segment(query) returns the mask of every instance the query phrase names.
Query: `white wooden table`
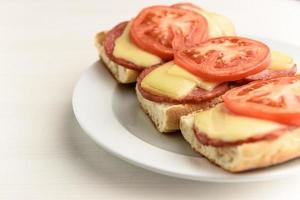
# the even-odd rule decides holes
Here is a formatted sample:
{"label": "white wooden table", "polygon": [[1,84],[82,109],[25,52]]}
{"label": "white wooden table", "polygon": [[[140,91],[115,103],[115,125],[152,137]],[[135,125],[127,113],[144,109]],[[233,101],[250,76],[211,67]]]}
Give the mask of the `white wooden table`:
{"label": "white wooden table", "polygon": [[[32,0],[22,1],[9,1],[1,0],[0,5],[0,189],[0,199],[28,199],[32,200],[39,199],[85,199],[207,199],[299,199],[300,175],[281,180],[261,183],[227,184],[216,184],[187,181],[156,174],[131,165],[118,159],[107,153],[86,136],[77,123],[72,112],[71,102],[72,90],[81,73],[97,60],[97,55],[93,43],[93,37],[96,32],[110,27],[120,21],[131,17],[143,6],[151,4],[168,3],[157,0],[151,2],[139,0],[132,1],[102,0],[86,1],[82,0],[74,1],[36,1]],[[236,25],[238,32],[250,35],[256,35],[273,38],[300,45],[300,2],[291,0],[255,1],[223,1],[212,0],[199,2],[203,7],[220,12],[230,17]]]}

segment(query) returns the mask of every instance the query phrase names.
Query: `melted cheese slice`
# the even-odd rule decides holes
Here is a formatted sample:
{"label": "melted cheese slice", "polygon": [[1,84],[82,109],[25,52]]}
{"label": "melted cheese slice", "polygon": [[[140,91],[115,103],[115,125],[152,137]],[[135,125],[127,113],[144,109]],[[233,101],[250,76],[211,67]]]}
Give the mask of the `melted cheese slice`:
{"label": "melted cheese slice", "polygon": [[248,117],[236,115],[230,112],[225,108],[223,103],[222,103],[208,110],[201,112],[195,113],[195,119],[194,124],[199,131],[204,134],[208,137],[212,139],[216,139],[221,140],[227,142],[231,142],[248,139],[250,137],[262,134],[266,134],[279,129],[285,127],[284,125],[274,122],[266,120]]}
{"label": "melted cheese slice", "polygon": [[197,87],[207,90],[211,90],[221,83],[219,82],[210,82],[203,80],[200,78],[195,76],[184,69],[180,67],[173,62],[168,62],[155,69],[151,72],[142,80],[141,85],[142,88],[154,94],[158,95],[167,96],[175,99],[179,99],[187,95],[194,89]]}
{"label": "melted cheese slice", "polygon": [[179,66],[175,64],[173,64],[173,66],[168,69],[167,74],[170,75],[175,76],[188,80],[195,82],[197,86],[198,87],[203,89],[209,91],[213,90],[217,85],[221,84],[221,82],[212,82],[204,80],[199,77],[195,76],[186,70]]}
{"label": "melted cheese slice", "polygon": [[271,53],[271,63],[269,67],[269,69],[276,70],[287,70],[293,67],[295,64],[293,60],[293,58],[288,55],[281,52],[272,50]]}
{"label": "melted cheese slice", "polygon": [[209,12],[205,10],[201,9],[198,9],[194,7],[188,6],[182,6],[182,8],[193,11],[200,14],[201,15],[206,18],[209,28],[209,36],[212,37],[228,36],[232,36],[235,35],[235,30],[234,26],[230,20],[226,17],[222,15],[215,13]]}
{"label": "melted cheese slice", "polygon": [[120,37],[115,40],[115,47],[113,53],[114,57],[125,59],[123,60],[129,61],[133,63],[138,66],[145,67],[145,68],[162,62],[161,58],[145,51],[136,46],[132,41],[130,37],[130,33],[131,21],[126,27],[122,34],[121,33]]}

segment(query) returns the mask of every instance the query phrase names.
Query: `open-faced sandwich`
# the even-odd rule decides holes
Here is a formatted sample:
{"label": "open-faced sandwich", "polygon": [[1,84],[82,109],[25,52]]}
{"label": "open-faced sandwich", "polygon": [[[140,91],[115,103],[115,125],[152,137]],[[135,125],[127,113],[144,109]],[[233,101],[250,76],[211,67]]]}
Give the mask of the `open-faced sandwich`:
{"label": "open-faced sandwich", "polygon": [[194,5],[185,3],[169,6],[153,6],[145,8],[132,20],[123,22],[117,25],[108,32],[99,32],[96,36],[96,46],[101,58],[105,65],[118,82],[123,83],[130,83],[135,82],[140,72],[149,67],[160,65],[165,62],[172,60],[174,55],[174,51],[185,47],[189,47],[202,42],[212,37],[235,35],[234,27],[230,21],[224,16],[214,13],[209,12]]}
{"label": "open-faced sandwich", "polygon": [[174,60],[155,67],[148,68],[142,72],[138,78],[136,89],[138,99],[142,107],[152,120],[160,132],[172,132],[178,130],[180,117],[197,110],[205,110],[223,101],[222,95],[231,88],[257,80],[264,80],[278,77],[295,75],[296,71],[296,66],[292,58],[282,53],[275,51],[271,51],[267,45],[261,42],[251,39],[233,36],[212,38],[195,46],[181,49],[176,51],[174,55]]}
{"label": "open-faced sandwich", "polygon": [[274,165],[300,156],[300,76],[295,76],[297,69],[292,57],[283,53],[272,50],[262,42],[247,38],[235,36],[234,27],[229,19],[221,15],[207,11],[192,4],[186,3],[180,3],[170,6],[153,6],[145,8],[135,17],[131,20],[120,23],[107,32],[101,32],[96,35],[96,45],[102,60],[111,73],[119,83],[132,83],[137,81],[136,90],[138,101],[160,132],[174,132],[180,129],[184,138],[189,142],[193,149],[214,163],[231,172],[237,172]]}
{"label": "open-faced sandwich", "polygon": [[224,103],[219,104],[214,107],[202,112],[196,112],[181,118],[180,124],[180,128],[184,137],[191,145],[193,149],[214,163],[231,172],[237,172],[274,165],[300,156],[300,76],[284,77],[267,80],[255,81],[243,86],[237,87],[225,93],[224,98]]}

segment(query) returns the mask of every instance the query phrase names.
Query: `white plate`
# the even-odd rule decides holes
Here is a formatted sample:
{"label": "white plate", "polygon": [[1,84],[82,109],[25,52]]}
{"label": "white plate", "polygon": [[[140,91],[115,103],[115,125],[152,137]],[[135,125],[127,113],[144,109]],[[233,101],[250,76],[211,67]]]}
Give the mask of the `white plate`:
{"label": "white plate", "polygon": [[[164,135],[158,133],[151,122],[141,109],[135,97],[134,86],[117,85],[115,81],[99,61],[90,67],[82,76],[75,89],[73,97],[73,107],[75,115],[79,123],[89,136],[93,139],[106,150],[123,159],[138,166],[160,173],[177,177],[202,181],[219,182],[239,182],[268,180],[300,172],[300,159],[294,160],[287,163],[266,169],[237,174],[232,174],[227,172],[212,164],[192,151],[188,143],[184,141],[180,134]],[[289,53],[300,63],[300,47],[278,42],[268,40],[264,40],[273,48]]]}

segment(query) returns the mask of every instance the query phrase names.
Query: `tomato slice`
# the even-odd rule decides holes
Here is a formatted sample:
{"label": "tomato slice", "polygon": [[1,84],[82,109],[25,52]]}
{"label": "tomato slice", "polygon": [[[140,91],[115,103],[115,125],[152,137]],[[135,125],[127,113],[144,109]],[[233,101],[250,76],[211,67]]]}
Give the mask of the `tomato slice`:
{"label": "tomato slice", "polygon": [[190,11],[173,7],[161,6],[154,6],[143,9],[133,21],[131,29],[131,37],[135,44],[141,48],[158,56],[165,60],[169,60],[173,59],[174,50],[180,49],[184,47],[189,47],[193,45],[198,44],[208,38],[208,25],[206,19],[202,16]]}
{"label": "tomato slice", "polygon": [[179,65],[194,74],[204,79],[215,81],[230,81],[239,80],[262,71],[268,67],[271,61],[270,50],[267,45],[255,40],[233,36],[229,36],[227,37],[221,37],[209,39],[205,42],[193,47],[180,50],[175,53],[175,63]]}
{"label": "tomato slice", "polygon": [[237,114],[244,115],[252,117],[265,119],[291,125],[300,125],[300,76],[293,77],[284,77],[267,80],[255,81],[243,86],[235,88],[225,93],[224,98],[224,102],[226,107],[233,112]]}
{"label": "tomato slice", "polygon": [[198,6],[191,3],[186,2],[184,3],[177,3],[172,5],[172,7],[183,9],[189,8],[193,8],[201,10],[204,10],[202,8],[198,7]]}

